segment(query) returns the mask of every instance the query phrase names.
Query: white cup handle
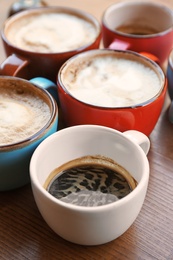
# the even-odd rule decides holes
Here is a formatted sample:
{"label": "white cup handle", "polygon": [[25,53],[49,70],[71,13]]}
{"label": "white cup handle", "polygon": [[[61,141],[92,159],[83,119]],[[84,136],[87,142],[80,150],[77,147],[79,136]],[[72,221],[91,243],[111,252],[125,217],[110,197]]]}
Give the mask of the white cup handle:
{"label": "white cup handle", "polygon": [[144,134],[138,131],[134,130],[129,130],[122,133],[131,140],[139,145],[142,149],[146,155],[147,155],[150,148],[150,141],[148,137]]}

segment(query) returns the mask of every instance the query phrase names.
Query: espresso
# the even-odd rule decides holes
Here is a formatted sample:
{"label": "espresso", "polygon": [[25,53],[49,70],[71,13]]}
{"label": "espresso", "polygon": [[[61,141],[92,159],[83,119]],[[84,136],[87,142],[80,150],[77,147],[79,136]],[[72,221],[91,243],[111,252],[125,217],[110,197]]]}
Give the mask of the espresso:
{"label": "espresso", "polygon": [[127,107],[141,104],[151,99],[160,92],[161,84],[158,74],[150,67],[143,63],[138,61],[133,58],[128,58],[124,55],[115,55],[111,52],[100,53],[93,55],[87,55],[79,57],[79,55],[76,59],[72,59],[62,70],[60,75],[62,83],[70,94],[77,99],[85,103],[102,107]]}
{"label": "espresso", "polygon": [[11,25],[5,32],[7,39],[14,45],[21,49],[33,52],[47,53],[64,52],[70,51],[92,43],[95,39],[98,33],[94,25],[90,22],[81,18],[71,14],[61,13],[36,13],[38,14],[25,16],[12,23]]}
{"label": "espresso", "polygon": [[152,27],[151,26],[134,24],[130,24],[128,25],[123,25],[116,28],[114,29],[117,31],[128,34],[137,35],[149,35],[159,33],[159,31]]}
{"label": "espresso", "polygon": [[35,91],[31,88],[28,87],[27,83],[22,85],[20,81],[14,80],[10,80],[0,79],[0,145],[7,145],[18,142],[22,141],[29,138],[43,128],[50,119],[51,115],[50,108],[44,96],[38,93],[40,92]]}
{"label": "espresso", "polygon": [[137,185],[137,183],[131,175],[125,169],[109,158],[97,155],[98,156],[87,156],[76,159],[69,162],[55,169],[49,176],[44,185],[45,189],[53,196],[58,199],[64,202],[80,206],[84,206],[88,207],[99,206],[105,205],[116,201],[128,195]]}

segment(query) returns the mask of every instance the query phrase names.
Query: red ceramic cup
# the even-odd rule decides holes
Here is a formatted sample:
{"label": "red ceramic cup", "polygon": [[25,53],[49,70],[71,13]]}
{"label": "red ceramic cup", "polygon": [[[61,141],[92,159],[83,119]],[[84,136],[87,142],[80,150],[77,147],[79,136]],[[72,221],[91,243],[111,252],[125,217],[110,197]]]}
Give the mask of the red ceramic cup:
{"label": "red ceramic cup", "polygon": [[[6,53],[7,59],[1,64],[0,71],[0,75],[7,75],[16,76],[28,79],[39,76],[43,76],[52,80],[55,82],[58,69],[68,59],[74,55],[87,50],[99,48],[101,36],[101,30],[100,25],[96,18],[88,13],[68,7],[45,7],[41,8],[38,8],[26,10],[12,16],[6,20],[2,30],[2,38]],[[25,42],[30,44],[29,48],[23,45]],[[33,20],[39,17],[40,20],[34,23]],[[49,18],[43,21],[43,16]],[[69,44],[70,40],[74,43],[70,46]],[[84,24],[88,23],[89,27],[84,26]],[[59,29],[61,29],[61,34],[59,30]]]}
{"label": "red ceramic cup", "polygon": [[157,62],[159,65],[163,66],[164,62],[166,61],[173,46],[173,11],[167,7],[158,3],[148,2],[135,1],[133,2],[126,2],[118,3],[114,4],[107,8],[104,13],[102,19],[103,43],[104,47],[107,48],[125,50],[131,50],[143,54]]}
{"label": "red ceramic cup", "polygon": [[[66,126],[70,126],[84,124],[90,124],[101,125],[113,128],[123,132],[127,130],[137,130],[142,132],[148,136],[153,130],[160,115],[164,101],[165,95],[167,88],[167,82],[164,74],[159,65],[144,56],[132,51],[116,51],[105,49],[87,51],[81,54],[76,55],[64,63],[60,69],[58,75],[58,91],[63,120]],[[151,80],[151,75],[155,75],[156,82]],[[156,91],[151,93],[150,88],[153,92],[154,87]],[[80,90],[77,97],[76,91]],[[147,98],[143,93],[147,92]],[[144,97],[143,101],[139,97]],[[115,103],[108,103],[115,101]]]}

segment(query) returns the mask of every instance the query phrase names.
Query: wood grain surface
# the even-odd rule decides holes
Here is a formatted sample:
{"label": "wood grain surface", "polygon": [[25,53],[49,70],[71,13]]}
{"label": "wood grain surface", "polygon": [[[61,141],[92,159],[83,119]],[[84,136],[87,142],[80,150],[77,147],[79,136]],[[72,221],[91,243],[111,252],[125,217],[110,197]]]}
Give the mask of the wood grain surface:
{"label": "wood grain surface", "polygon": [[[168,96],[167,96],[162,114],[155,128],[150,137],[151,143],[151,148],[148,157],[150,165],[150,178],[148,190],[145,202],[141,211],[134,224],[129,228],[127,232],[117,239],[104,245],[91,247],[75,245],[64,240],[57,235],[50,229],[42,218],[38,210],[33,197],[30,184],[22,188],[12,191],[0,193],[0,260],[23,260],[27,259],[34,260],[52,260],[56,259],[69,260],[73,259],[90,260],[111,260],[118,259],[137,260],[135,259],[146,260],[154,259],[163,260],[173,260],[173,126],[168,120],[167,111],[170,101]],[[102,0],[72,0],[74,1],[66,0],[51,0],[46,2],[50,5],[62,5],[76,7],[87,11],[93,14],[100,20],[105,8],[116,1]],[[9,8],[14,1],[6,0],[0,0],[0,21],[1,27],[7,16]],[[0,62],[6,57],[2,46],[2,42],[0,42]],[[173,8],[173,0],[160,0],[160,2]]]}

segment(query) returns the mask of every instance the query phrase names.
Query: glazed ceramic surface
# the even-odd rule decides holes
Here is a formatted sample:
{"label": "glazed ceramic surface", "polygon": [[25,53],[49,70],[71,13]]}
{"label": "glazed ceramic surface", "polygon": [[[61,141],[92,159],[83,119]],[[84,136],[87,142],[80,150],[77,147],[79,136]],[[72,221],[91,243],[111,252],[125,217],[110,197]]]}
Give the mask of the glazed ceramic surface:
{"label": "glazed ceramic surface", "polygon": [[[173,22],[173,11],[169,8],[158,3],[145,2],[141,1],[136,2],[134,1],[130,2],[124,1],[126,2],[118,3],[114,4],[107,8],[103,15],[102,20],[102,25],[103,41],[104,47],[113,49],[117,49],[132,50],[145,55],[152,59],[162,66],[168,57],[169,53],[173,46],[172,37],[173,39],[173,30],[172,26]],[[145,33],[137,35],[118,31],[116,28],[123,25],[127,25],[131,22],[137,24],[141,24],[142,27],[146,28],[150,27],[156,31],[150,34]],[[163,17],[159,20],[158,17]]]}
{"label": "glazed ceramic surface", "polygon": [[[167,88],[167,83],[163,72],[157,64],[142,56],[136,53],[127,51],[113,51],[104,49],[106,50],[97,50],[89,51],[79,55],[77,55],[66,62],[61,68],[58,74],[58,82],[57,80],[58,88],[59,98],[62,111],[62,117],[66,126],[70,126],[84,124],[91,124],[107,126],[118,130],[122,132],[128,130],[137,130],[142,132],[148,136],[153,130],[160,115],[164,101]],[[74,96],[70,95],[65,86],[62,82],[61,77],[62,71],[70,64],[75,64],[75,60],[80,60],[81,57],[87,61],[88,57],[99,53],[101,55],[105,53],[112,53],[112,55],[117,57],[121,56],[121,55],[130,59],[134,59],[140,62],[144,62],[146,66],[151,68],[158,73],[160,79],[161,89],[160,93],[155,97],[149,101],[142,104],[126,107],[110,107],[94,106],[78,100]],[[152,110],[152,116],[150,115]],[[128,90],[128,83],[127,88]]]}
{"label": "glazed ceramic surface", "polygon": [[[96,18],[89,14],[83,11],[71,8],[65,7],[39,7],[41,8],[32,9],[21,12],[12,16],[6,20],[1,34],[7,57],[7,58],[1,65],[0,75],[5,75],[16,76],[28,79],[40,76],[48,78],[55,82],[58,70],[63,63],[69,58],[78,53],[82,52],[86,50],[95,49],[99,47],[101,38],[101,31],[99,23]],[[55,13],[59,14],[63,13],[72,15],[83,18],[87,21],[91,22],[96,30],[96,34],[95,38],[91,43],[75,49],[69,51],[50,53],[52,52],[41,53],[43,52],[35,52],[22,49],[18,47],[6,38],[6,32],[10,26],[16,23],[20,18],[27,17],[31,15],[37,15],[42,14],[51,13]]]}
{"label": "glazed ceramic surface", "polygon": [[171,102],[168,114],[170,122],[173,123],[173,51],[171,51],[169,56],[167,68],[167,72],[168,86],[168,91],[171,101]]}
{"label": "glazed ceramic surface", "polygon": [[[30,173],[33,192],[37,205],[43,217],[49,226],[61,237],[71,242],[84,245],[97,245],[105,243],[115,239],[125,232],[132,224],[139,213],[143,204],[146,195],[149,177],[149,165],[146,155],[149,149],[150,145],[149,139],[142,133],[135,131],[128,131],[124,134],[110,128],[100,126],[88,125],[71,127],[61,130],[49,137],[40,144],[33,154],[30,165]],[[59,200],[52,196],[43,186],[50,173],[57,167],[73,159],[88,155],[95,155],[99,154],[113,159],[131,173],[138,183],[137,187],[129,194],[120,200],[106,205],[95,207],[76,206]]]}
{"label": "glazed ceramic surface", "polygon": [[[10,190],[21,187],[30,182],[29,171],[29,167],[30,159],[35,149],[38,145],[41,142],[47,137],[57,131],[58,121],[58,110],[56,102],[48,92],[40,87],[37,87],[28,81],[20,79],[16,77],[0,77],[0,85],[3,80],[8,81],[7,86],[11,82],[17,82],[18,86],[25,83],[29,89],[34,90],[36,94],[37,92],[42,94],[50,107],[50,111],[51,115],[50,118],[44,126],[32,136],[23,140],[6,145],[5,144],[1,145],[0,143],[0,191]],[[34,79],[31,81],[34,82]],[[38,79],[37,84],[38,86]]]}

